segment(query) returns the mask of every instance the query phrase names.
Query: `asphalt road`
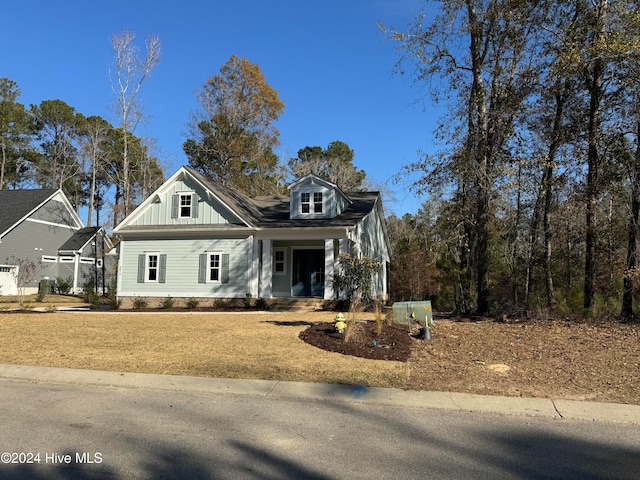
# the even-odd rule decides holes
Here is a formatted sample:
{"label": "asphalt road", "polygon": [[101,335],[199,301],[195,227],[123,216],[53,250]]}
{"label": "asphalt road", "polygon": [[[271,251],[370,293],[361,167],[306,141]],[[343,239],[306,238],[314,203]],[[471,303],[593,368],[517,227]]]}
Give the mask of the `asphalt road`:
{"label": "asphalt road", "polygon": [[115,478],[140,479],[380,479],[638,479],[640,474],[640,428],[632,423],[575,420],[542,416],[510,415],[363,402],[336,397],[300,398],[231,393],[36,382],[2,377],[0,384],[0,479],[98,479]]}

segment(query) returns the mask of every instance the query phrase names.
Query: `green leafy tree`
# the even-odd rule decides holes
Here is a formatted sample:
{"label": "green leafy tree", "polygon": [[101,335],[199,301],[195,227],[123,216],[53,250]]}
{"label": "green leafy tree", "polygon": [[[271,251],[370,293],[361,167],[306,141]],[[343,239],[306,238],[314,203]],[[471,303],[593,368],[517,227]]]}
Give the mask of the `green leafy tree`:
{"label": "green leafy tree", "polygon": [[[282,173],[274,162],[272,148],[278,145],[279,133],[274,124],[284,109],[284,103],[279,99],[277,91],[268,85],[258,66],[234,55],[221,68],[219,73],[208,79],[198,94],[198,99],[203,111],[194,114],[194,122],[190,129],[190,138],[182,145],[191,166],[211,178],[223,184],[251,194],[265,194],[278,193],[281,189]],[[263,181],[251,192],[245,177],[259,174]]]}
{"label": "green leafy tree", "polygon": [[359,170],[353,165],[354,151],[345,143],[341,141],[335,141],[330,143],[326,149],[319,146],[308,146],[298,151],[298,156],[288,161],[289,170],[294,177],[299,178],[310,173],[315,174],[332,182],[345,191],[360,191],[364,189],[364,183],[366,175],[363,170]]}
{"label": "green leafy tree", "polygon": [[[399,65],[401,72],[408,62],[414,70],[417,81],[443,86],[439,89],[433,87],[435,99],[453,99],[452,115],[440,125],[454,147],[447,153],[430,157],[409,167],[413,171],[423,171],[427,174],[421,181],[427,184],[442,178],[438,171],[446,170],[446,176],[456,184],[459,195],[464,195],[464,201],[473,204],[473,264],[476,282],[476,310],[479,315],[486,315],[490,310],[489,268],[490,264],[490,235],[493,209],[492,200],[497,181],[508,157],[505,153],[514,136],[515,120],[520,113],[536,79],[533,69],[539,23],[536,6],[527,2],[476,0],[443,0],[440,12],[431,22],[425,22],[426,15],[422,12],[405,33],[383,28],[389,38],[397,42],[404,53]],[[469,237],[465,245],[472,245]]]}
{"label": "green leafy tree", "polygon": [[36,122],[39,145],[39,154],[33,163],[36,182],[43,188],[61,188],[76,207],[82,204],[86,198],[82,165],[79,158],[79,145],[81,126],[85,118],[73,108],[61,100],[46,100],[37,105],[31,105],[31,111]]}
{"label": "green leafy tree", "polygon": [[343,292],[349,301],[359,298],[366,302],[372,301],[372,289],[374,276],[379,272],[381,264],[378,260],[368,257],[359,257],[347,254],[340,254],[338,258],[340,273],[334,276],[334,280],[337,290]]}
{"label": "green leafy tree", "polygon": [[110,123],[98,116],[91,116],[83,120],[80,125],[80,132],[81,138],[80,145],[80,149],[82,157],[85,161],[84,171],[88,179],[89,186],[89,190],[87,226],[94,226],[94,221],[93,212],[101,207],[102,191],[107,189],[109,185],[109,181],[105,172],[109,155],[109,145],[108,141],[109,135],[113,128]]}
{"label": "green leafy tree", "polygon": [[28,157],[31,150],[30,145],[34,131],[32,117],[22,104],[17,102],[20,92],[17,83],[7,78],[0,78],[0,190],[2,190],[7,182],[19,183],[22,175],[26,174],[26,162],[20,162],[20,158]]}
{"label": "green leafy tree", "polygon": [[127,136],[129,171],[129,175],[125,178],[122,166],[123,160],[122,155],[124,139],[120,128],[109,130],[104,142],[104,150],[106,154],[102,167],[104,176],[108,179],[108,184],[114,186],[114,194],[111,206],[112,211],[110,215],[113,226],[117,226],[119,219],[124,215],[124,183],[129,182],[129,190],[130,202],[135,205],[140,203],[154,189],[164,181],[164,171],[155,157],[149,154],[148,148],[141,139],[130,132]]}

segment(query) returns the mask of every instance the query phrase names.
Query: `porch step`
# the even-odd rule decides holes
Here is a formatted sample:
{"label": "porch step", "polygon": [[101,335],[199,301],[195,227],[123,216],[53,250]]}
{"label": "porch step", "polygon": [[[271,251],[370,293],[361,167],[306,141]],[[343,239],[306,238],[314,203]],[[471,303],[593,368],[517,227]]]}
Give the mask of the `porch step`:
{"label": "porch step", "polygon": [[272,310],[286,310],[309,311],[334,310],[337,306],[337,301],[333,300],[325,300],[321,298],[289,298],[280,297],[268,299],[269,309]]}

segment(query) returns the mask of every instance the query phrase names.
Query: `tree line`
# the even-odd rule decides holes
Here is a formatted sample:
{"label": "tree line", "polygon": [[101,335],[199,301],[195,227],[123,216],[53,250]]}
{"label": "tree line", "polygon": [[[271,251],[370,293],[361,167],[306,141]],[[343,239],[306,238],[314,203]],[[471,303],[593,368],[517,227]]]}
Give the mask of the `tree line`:
{"label": "tree line", "polygon": [[59,99],[44,100],[28,107],[18,102],[21,92],[17,82],[7,78],[0,78],[0,189],[39,188],[62,189],[76,209],[87,205],[87,225],[107,224],[107,219],[98,217],[104,206],[110,206],[109,222],[114,226],[165,179],[159,160],[152,155],[151,142],[135,135],[135,128],[141,117],[136,96],[144,80],[160,59],[160,40],[154,35],[147,37],[145,58],[139,58],[134,41],[135,35],[129,31],[112,35],[115,62],[109,76],[115,99],[114,112],[118,121],[115,126],[100,116],[87,116],[77,111],[74,107]]}
{"label": "tree line", "polygon": [[379,25],[386,38],[396,44],[399,54],[397,73],[409,75],[420,85],[426,87],[434,101],[448,107],[435,132],[440,147],[403,168],[403,173],[418,174],[413,186],[430,197],[419,213],[390,221],[390,230],[403,232],[395,256],[415,250],[423,265],[421,282],[402,277],[402,262],[396,264],[403,296],[432,296],[460,313],[538,312],[565,311],[588,317],[615,312],[632,319],[637,291],[637,234],[640,205],[640,7],[637,1],[609,0],[561,0],[532,2],[524,0],[444,0],[427,3],[411,25],[401,29]]}
{"label": "tree line", "polygon": [[[87,225],[99,224],[114,227],[165,180],[165,172],[160,160],[153,155],[153,140],[136,137],[135,130],[142,117],[137,94],[160,58],[160,39],[154,35],[147,37],[145,55],[139,57],[132,31],[113,34],[114,61],[108,77],[115,99],[115,124],[99,116],[85,116],[60,99],[44,100],[39,104],[26,107],[18,101],[21,93],[16,81],[0,77],[0,188],[61,188],[76,208],[87,207]],[[274,125],[285,107],[276,90],[268,85],[258,65],[234,55],[208,80],[197,94],[201,109],[193,113],[188,125],[189,135],[183,146],[189,165],[213,180],[242,192],[251,197],[286,193],[286,181],[312,172],[328,178],[346,191],[363,190],[366,185],[364,172],[353,165],[355,152],[344,142],[337,140],[325,147],[307,145],[296,156],[283,163],[272,150],[278,143],[279,133]],[[108,217],[98,218],[105,206],[109,206]]]}

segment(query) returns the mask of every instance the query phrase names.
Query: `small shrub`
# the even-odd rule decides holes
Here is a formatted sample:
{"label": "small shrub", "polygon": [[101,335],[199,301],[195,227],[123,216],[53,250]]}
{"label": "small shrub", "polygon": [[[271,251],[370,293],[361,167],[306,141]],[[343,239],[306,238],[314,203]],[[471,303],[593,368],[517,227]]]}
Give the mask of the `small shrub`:
{"label": "small shrub", "polygon": [[251,293],[246,293],[246,294],[243,300],[245,309],[246,308],[253,308],[255,305],[255,301],[253,298]]}
{"label": "small shrub", "polygon": [[223,299],[218,298],[213,300],[212,307],[216,310],[223,310],[227,309],[227,301]]}
{"label": "small shrub", "polygon": [[57,277],[55,281],[56,281],[56,287],[57,291],[61,294],[69,294],[72,288],[73,284],[73,279],[71,276],[66,279],[62,277]]}
{"label": "small shrub", "polygon": [[90,309],[95,310],[100,309],[101,305],[100,297],[96,290],[94,281],[88,281],[84,288],[85,296],[85,301],[90,304]]}
{"label": "small shrub", "polygon": [[186,303],[186,306],[187,308],[192,310],[198,308],[200,301],[194,298],[189,298]]}
{"label": "small shrub", "polygon": [[148,305],[148,301],[146,297],[136,297],[133,301],[133,308],[137,310],[141,310],[146,309]]}
{"label": "small shrub", "polygon": [[109,287],[107,294],[108,300],[108,304],[111,309],[115,310],[119,309],[121,305],[121,301],[117,298],[117,293],[115,280]]}
{"label": "small shrub", "polygon": [[165,309],[169,309],[174,307],[175,301],[171,296],[168,296],[162,301],[161,308]]}
{"label": "small shrub", "polygon": [[269,309],[269,305],[266,299],[264,298],[257,298],[254,307],[260,310],[267,310]]}
{"label": "small shrub", "polygon": [[43,302],[45,298],[49,288],[50,288],[48,284],[42,281],[39,285],[38,291],[35,300],[38,304]]}

